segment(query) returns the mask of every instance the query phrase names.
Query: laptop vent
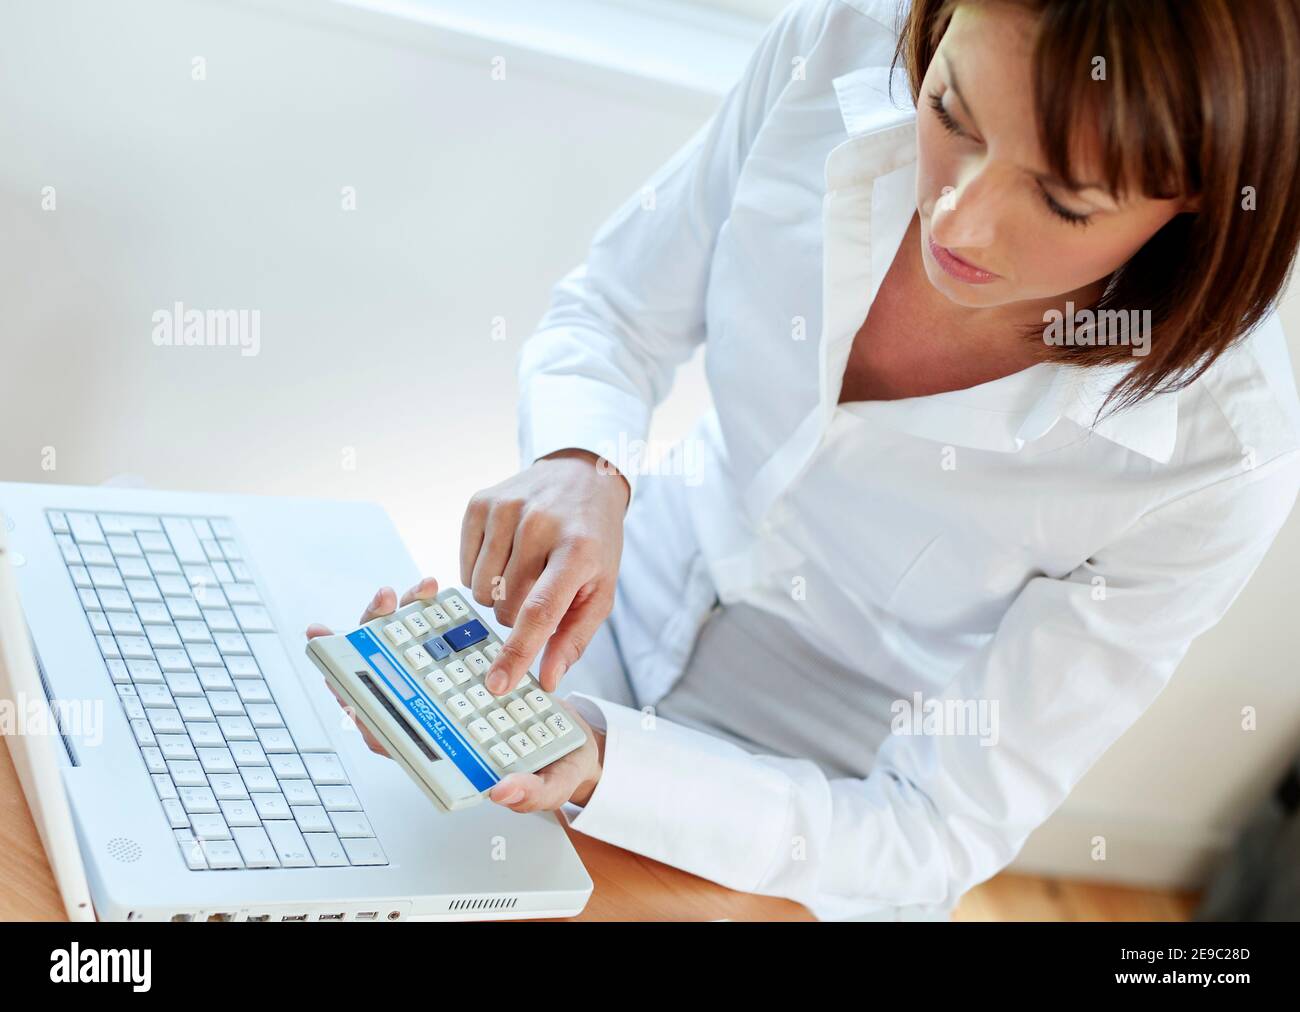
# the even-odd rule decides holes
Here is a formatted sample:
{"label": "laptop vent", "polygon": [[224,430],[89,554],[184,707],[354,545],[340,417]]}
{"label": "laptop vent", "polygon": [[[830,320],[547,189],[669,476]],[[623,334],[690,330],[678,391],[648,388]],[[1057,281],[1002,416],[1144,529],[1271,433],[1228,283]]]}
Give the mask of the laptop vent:
{"label": "laptop vent", "polygon": [[29,640],[31,644],[32,654],[51,715],[59,732],[59,736],[70,764],[74,767],[80,766],[79,759],[63,726],[61,709],[54,697],[51,685],[29,629]]}
{"label": "laptop vent", "polygon": [[451,902],[448,908],[449,911],[484,910],[504,910],[513,909],[518,903],[518,897],[502,897],[486,898],[464,899]]}
{"label": "laptop vent", "polygon": [[142,855],[142,849],[137,842],[131,839],[122,837],[113,837],[106,843],[106,850],[109,856],[123,863],[133,863],[139,860]]}

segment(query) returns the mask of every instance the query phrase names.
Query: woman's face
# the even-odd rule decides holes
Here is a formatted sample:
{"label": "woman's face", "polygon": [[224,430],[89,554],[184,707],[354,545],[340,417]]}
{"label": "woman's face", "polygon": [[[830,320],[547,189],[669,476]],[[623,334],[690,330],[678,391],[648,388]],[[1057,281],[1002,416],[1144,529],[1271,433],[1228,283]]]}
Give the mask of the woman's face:
{"label": "woman's face", "polygon": [[[1182,200],[1156,200],[1141,196],[1120,200],[1095,187],[1073,191],[1049,175],[1037,138],[1031,64],[1034,21],[1032,14],[1012,3],[984,2],[958,7],[925,76],[918,105],[918,194],[923,262],[931,284],[955,304],[982,309],[1030,300],[1049,300],[1086,289],[1119,268],[1185,205]],[[1093,159],[1085,158],[1073,171],[1083,181],[1097,180]],[[1080,137],[1080,151],[1089,149]]]}

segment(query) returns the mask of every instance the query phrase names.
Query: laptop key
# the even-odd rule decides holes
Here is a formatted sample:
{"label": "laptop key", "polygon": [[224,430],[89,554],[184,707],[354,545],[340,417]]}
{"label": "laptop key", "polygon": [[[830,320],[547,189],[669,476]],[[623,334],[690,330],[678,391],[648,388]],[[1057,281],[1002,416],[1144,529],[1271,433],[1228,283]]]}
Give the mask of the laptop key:
{"label": "laptop key", "polygon": [[183,829],[189,826],[189,818],[179,799],[166,799],[161,802],[171,829]]}
{"label": "laptop key", "polygon": [[267,757],[259,742],[253,741],[230,741],[229,747],[236,762],[240,767],[249,766],[263,766],[267,764]]}
{"label": "laptop key", "polygon": [[201,844],[188,829],[177,829],[174,835],[179,845],[183,859],[190,870],[206,870],[208,866]]}
{"label": "laptop key", "polygon": [[237,774],[237,767],[234,759],[229,749],[224,747],[205,747],[196,749],[204,771],[209,774]]}
{"label": "laptop key", "polygon": [[231,833],[222,815],[215,813],[209,814],[196,814],[191,817],[191,827],[194,835],[200,839],[231,839]]}
{"label": "laptop key", "polygon": [[315,789],[309,780],[301,779],[285,779],[279,781],[279,787],[290,806],[303,805],[318,805],[320,800]]}
{"label": "laptop key", "polygon": [[191,760],[196,758],[196,754],[188,736],[184,734],[168,734],[157,736],[156,743],[166,760]]}
{"label": "laptop key", "polygon": [[323,785],[318,787],[318,791],[325,808],[329,811],[362,811],[361,806],[354,790],[348,786],[337,786]]}
{"label": "laptop key", "polygon": [[365,866],[384,865],[388,863],[385,855],[377,840],[373,838],[344,838],[342,842],[351,864],[355,866]]}
{"label": "laptop key", "polygon": [[249,794],[239,773],[218,773],[210,774],[208,778],[210,786],[219,802],[238,800],[245,800],[251,802]]}
{"label": "laptop key", "polygon": [[177,788],[178,795],[187,812],[191,814],[197,813],[201,814],[218,812],[220,808],[214,794],[210,788],[206,787],[183,787]]}
{"label": "laptop key", "polygon": [[370,823],[363,813],[356,812],[339,812],[331,814],[331,817],[335,831],[340,838],[361,837],[373,837],[374,833]]}
{"label": "laptop key", "polygon": [[208,773],[208,787],[212,787],[212,792],[218,801],[251,801],[247,789],[243,783],[243,778],[237,773]]}
{"label": "laptop key", "polygon": [[261,822],[254,805],[250,799],[234,799],[221,802],[221,809],[229,827],[236,827],[259,826]]}
{"label": "laptop key", "polygon": [[347,775],[337,755],[329,753],[304,754],[302,761],[314,784],[321,785],[343,785],[349,782]]}
{"label": "laptop key", "polygon": [[337,836],[333,832],[305,833],[304,835],[316,864],[323,867],[344,866],[350,864],[347,855]]}
{"label": "laptop key", "polygon": [[210,868],[219,869],[235,869],[243,867],[242,859],[238,849],[233,841],[200,841],[204,855]]}
{"label": "laptop key", "polygon": [[301,831],[305,833],[332,832],[332,824],[328,815],[323,807],[316,805],[311,806],[297,806],[292,808],[292,813]]}
{"label": "laptop key", "polygon": [[240,827],[232,830],[233,837],[243,857],[245,866],[249,868],[267,868],[280,867],[278,857],[265,830],[260,827]]}
{"label": "laptop key", "polygon": [[281,793],[252,793],[251,797],[259,815],[263,820],[292,818],[290,807]]}
{"label": "laptop key", "polygon": [[283,867],[311,867],[315,864],[309,848],[298,827],[292,820],[269,821],[264,828]]}

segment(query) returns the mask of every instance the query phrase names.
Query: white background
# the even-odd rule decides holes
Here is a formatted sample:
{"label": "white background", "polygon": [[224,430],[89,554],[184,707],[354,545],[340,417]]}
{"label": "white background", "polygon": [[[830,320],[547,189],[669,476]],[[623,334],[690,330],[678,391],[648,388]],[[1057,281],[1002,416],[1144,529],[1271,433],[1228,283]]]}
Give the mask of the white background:
{"label": "white background", "polygon": [[[706,119],[762,26],[709,8],[769,0],[704,0],[686,7],[650,0],[475,1],[371,0],[344,6],[320,0],[119,0],[113,3],[13,0],[0,7],[0,335],[0,478],[90,484],[116,478],[158,487],[376,499],[389,509],[417,560],[430,574],[455,576],[460,517],[469,494],[516,471],[514,361],[544,308],[552,282],[581,259],[592,230]],[[1020,857],[1020,867],[1155,883],[1195,882],[1300,745],[1300,681],[1296,677],[1295,571],[1300,564],[1300,521],[1294,519],[1223,625],[1202,640],[1152,711],[1102,761]],[[260,308],[262,354],[245,359],[232,350],[154,348],[150,315],[178,300],[193,308]],[[680,437],[707,401],[697,360],[655,417],[655,438]],[[1295,348],[1300,318],[1294,298],[1284,318]],[[1257,707],[1259,730],[1241,731],[1241,707]],[[356,187],[357,211],[340,210],[341,187]],[[1090,859],[1095,836],[1108,839],[1107,861]],[[57,211],[40,209],[44,186],[56,187]],[[54,447],[58,469],[42,471],[42,448]],[[206,60],[206,81],[191,79],[193,57]],[[506,340],[492,340],[493,318],[504,317]],[[505,59],[506,80],[491,80],[495,58]],[[357,588],[358,610],[374,588]]]}

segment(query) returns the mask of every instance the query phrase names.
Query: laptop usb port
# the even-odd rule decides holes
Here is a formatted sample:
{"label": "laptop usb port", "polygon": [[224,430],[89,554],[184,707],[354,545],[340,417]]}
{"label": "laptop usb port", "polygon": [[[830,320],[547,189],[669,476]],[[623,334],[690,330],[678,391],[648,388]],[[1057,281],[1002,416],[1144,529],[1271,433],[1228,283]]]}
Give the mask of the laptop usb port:
{"label": "laptop usb port", "polygon": [[354,919],[358,921],[372,921],[377,920],[378,915],[378,911],[357,912]]}

